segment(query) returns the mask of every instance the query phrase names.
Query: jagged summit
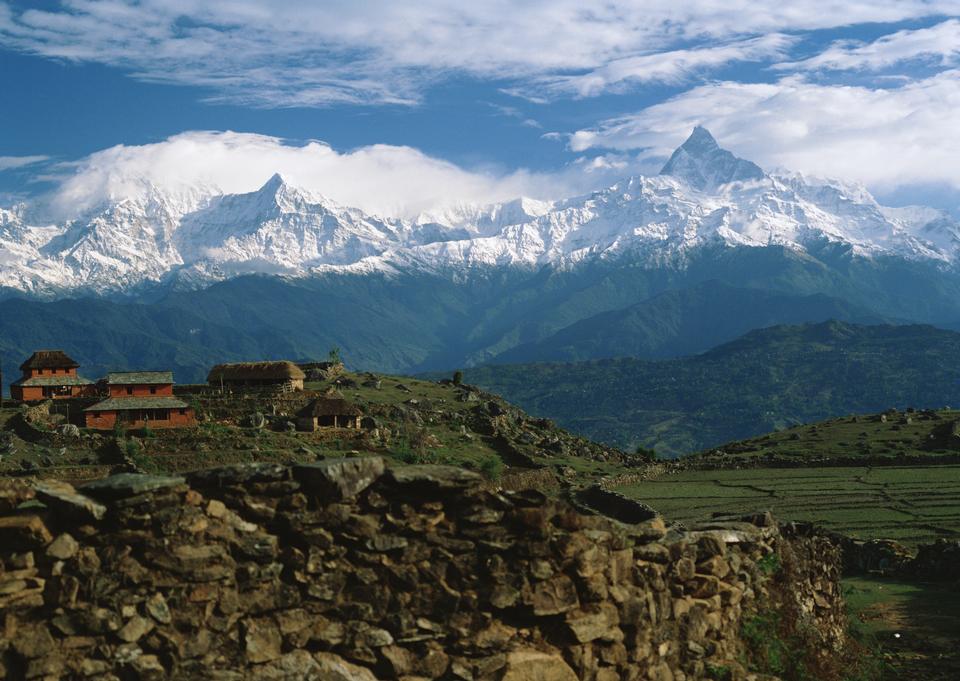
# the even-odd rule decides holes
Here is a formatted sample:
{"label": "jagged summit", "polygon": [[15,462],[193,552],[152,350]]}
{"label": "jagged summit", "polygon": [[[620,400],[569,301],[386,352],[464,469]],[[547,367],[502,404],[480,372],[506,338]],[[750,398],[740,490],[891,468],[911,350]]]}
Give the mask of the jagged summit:
{"label": "jagged summit", "polygon": [[712,191],[721,185],[736,181],[762,180],[765,176],[762,169],[752,162],[739,158],[719,146],[715,139],[705,127],[698,125],[684,143],[674,151],[670,158],[660,171],[660,175],[669,175],[683,180],[692,187],[701,191]]}

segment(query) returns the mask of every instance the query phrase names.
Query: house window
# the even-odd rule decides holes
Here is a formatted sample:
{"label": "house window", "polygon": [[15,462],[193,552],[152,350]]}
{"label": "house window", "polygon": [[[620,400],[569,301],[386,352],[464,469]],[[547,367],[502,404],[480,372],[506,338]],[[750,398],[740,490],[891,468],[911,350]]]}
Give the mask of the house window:
{"label": "house window", "polygon": [[44,371],[41,367],[39,370],[38,368],[38,375],[43,375]]}
{"label": "house window", "polygon": [[150,387],[150,394],[156,394],[157,390],[156,387]]}
{"label": "house window", "polygon": [[134,390],[133,387],[127,387],[126,390],[127,395],[133,395]]}
{"label": "house window", "polygon": [[179,413],[181,416],[185,416],[186,414],[186,409],[182,408],[180,410],[179,408]]}

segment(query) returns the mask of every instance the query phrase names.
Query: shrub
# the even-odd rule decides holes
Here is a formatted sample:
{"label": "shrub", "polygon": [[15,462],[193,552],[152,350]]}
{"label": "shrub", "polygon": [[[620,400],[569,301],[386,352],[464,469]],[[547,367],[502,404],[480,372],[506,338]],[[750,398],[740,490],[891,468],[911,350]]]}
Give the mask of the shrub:
{"label": "shrub", "polygon": [[502,473],[504,466],[503,462],[498,456],[491,454],[480,460],[479,465],[479,470],[489,479],[495,481],[499,479]]}
{"label": "shrub", "polygon": [[638,457],[646,461],[651,462],[655,461],[659,458],[656,452],[653,448],[646,448],[639,444],[636,448],[635,453]]}
{"label": "shrub", "polygon": [[463,371],[458,370],[453,373],[453,384],[458,386],[462,384],[463,380]]}

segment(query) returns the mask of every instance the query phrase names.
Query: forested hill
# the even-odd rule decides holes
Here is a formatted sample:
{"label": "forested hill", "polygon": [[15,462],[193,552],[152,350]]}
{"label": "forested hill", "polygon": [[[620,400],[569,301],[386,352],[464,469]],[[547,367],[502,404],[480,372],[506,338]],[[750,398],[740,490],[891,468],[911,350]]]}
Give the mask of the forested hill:
{"label": "forested hill", "polygon": [[960,334],[923,325],[867,326],[832,321],[823,323],[759,329],[700,355],[663,361],[646,361],[627,358],[579,362],[488,366],[466,370],[464,380],[500,394],[534,414],[555,419],[560,425],[594,439],[627,447],[654,447],[661,455],[676,456],[793,425],[851,413],[874,412],[894,406],[938,407],[960,404]]}

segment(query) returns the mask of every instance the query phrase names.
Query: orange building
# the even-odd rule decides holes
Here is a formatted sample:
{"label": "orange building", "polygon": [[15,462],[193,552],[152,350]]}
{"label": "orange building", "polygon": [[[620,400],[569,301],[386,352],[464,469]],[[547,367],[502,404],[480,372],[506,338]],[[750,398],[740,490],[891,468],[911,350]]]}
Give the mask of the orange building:
{"label": "orange building", "polygon": [[173,372],[111,372],[104,382],[109,396],[104,400],[84,410],[87,428],[108,430],[114,428],[117,422],[128,428],[148,427],[161,428],[193,426],[196,422],[195,413],[191,407],[173,395]]}
{"label": "orange building", "polygon": [[65,399],[95,395],[94,383],[78,375],[79,364],[60,350],[42,350],[34,352],[20,367],[23,376],[10,386],[11,398],[22,401],[36,401],[46,399]]}

